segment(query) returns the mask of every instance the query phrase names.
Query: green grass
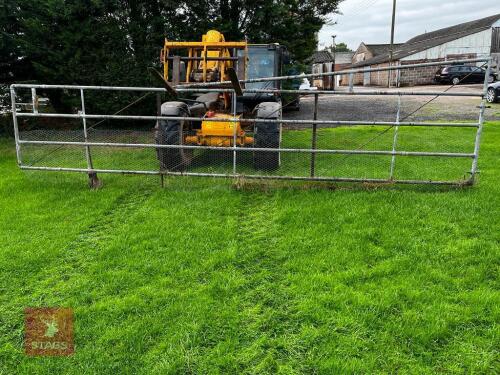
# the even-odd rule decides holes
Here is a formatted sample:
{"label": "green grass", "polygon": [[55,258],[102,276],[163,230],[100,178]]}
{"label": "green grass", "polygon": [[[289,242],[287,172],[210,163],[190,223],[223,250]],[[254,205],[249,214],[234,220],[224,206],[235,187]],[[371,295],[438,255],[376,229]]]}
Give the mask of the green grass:
{"label": "green grass", "polygon": [[[160,189],[158,178],[103,175],[104,189],[89,192],[83,175],[20,171],[16,166],[12,141],[0,140],[0,373],[52,374],[135,373],[179,374],[235,373],[276,374],[342,374],[391,373],[412,374],[457,373],[492,374],[500,372],[500,183],[500,123],[486,124],[480,161],[481,176],[475,188],[375,187],[338,186],[333,190],[305,184],[279,184],[267,189],[252,184],[236,190],[228,180],[181,178],[167,178],[165,189]],[[26,357],[23,351],[24,307],[61,306],[74,308],[76,351],[72,357]]]}
{"label": "green grass", "polygon": [[[476,128],[421,128],[399,127],[396,150],[404,151],[473,153]],[[387,179],[390,171],[391,155],[352,155],[317,153],[316,158],[315,177],[365,178],[370,179]],[[320,128],[317,137],[317,148],[322,149],[355,150],[392,150],[395,130],[385,126]],[[467,179],[471,166],[471,158],[397,157],[394,174],[395,180],[431,180],[462,181]],[[98,169],[111,169],[157,171],[159,166],[155,148],[136,149],[92,147],[93,166]],[[55,167],[86,168],[85,152],[82,147],[67,146],[23,145],[23,160],[29,165]],[[237,155],[237,173],[245,175],[261,174],[306,177],[310,175],[310,155],[306,153],[288,152],[281,153],[281,166],[277,171],[254,171],[251,151],[239,151]],[[233,174],[233,151],[196,150],[188,172]],[[91,133],[90,141],[101,142],[152,143],[154,139],[152,132],[116,132],[103,131]],[[311,148],[311,129],[305,130],[287,130],[283,132],[282,148],[305,149]],[[71,138],[64,131],[43,134],[37,131],[33,134],[27,131],[21,138],[39,139],[45,137],[58,140]]]}

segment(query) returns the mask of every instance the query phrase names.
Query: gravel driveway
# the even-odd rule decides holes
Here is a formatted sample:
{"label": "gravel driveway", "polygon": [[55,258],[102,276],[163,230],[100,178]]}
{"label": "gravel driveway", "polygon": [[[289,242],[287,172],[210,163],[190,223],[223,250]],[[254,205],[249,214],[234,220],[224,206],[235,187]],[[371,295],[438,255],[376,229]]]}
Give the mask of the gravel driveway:
{"label": "gravel driveway", "polygon": [[[318,119],[325,120],[333,119],[338,120],[381,121],[394,121],[397,113],[397,96],[369,95],[358,96],[346,95],[321,95],[319,98]],[[402,96],[401,119],[417,121],[428,121],[449,120],[453,121],[478,120],[480,98],[474,97],[438,97],[419,110],[417,109],[434,98],[434,96]],[[314,95],[301,98],[301,111],[285,111],[284,117],[288,119],[311,119],[313,115]],[[431,85],[396,89],[355,87],[355,91],[372,91],[381,90],[385,91],[440,92],[447,90],[450,86],[441,86]],[[500,120],[500,104],[490,104],[486,114],[486,120]],[[463,85],[451,89],[449,92],[461,92],[480,93],[483,85]]]}

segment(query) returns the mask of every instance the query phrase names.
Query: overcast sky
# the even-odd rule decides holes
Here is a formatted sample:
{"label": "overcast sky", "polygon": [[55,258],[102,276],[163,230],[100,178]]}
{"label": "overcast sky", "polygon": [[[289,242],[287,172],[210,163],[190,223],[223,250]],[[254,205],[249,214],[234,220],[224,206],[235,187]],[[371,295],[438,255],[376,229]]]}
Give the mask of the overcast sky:
{"label": "overcast sky", "polygon": [[[397,0],[395,42],[403,42],[417,35],[422,33],[500,13],[500,0]],[[366,43],[390,43],[390,29],[392,10],[392,0],[344,0],[340,5],[340,14],[334,14],[329,17],[337,25],[325,25],[319,33],[319,50],[332,44],[332,35],[337,34],[337,42],[346,42],[351,49],[355,50],[362,41]]]}

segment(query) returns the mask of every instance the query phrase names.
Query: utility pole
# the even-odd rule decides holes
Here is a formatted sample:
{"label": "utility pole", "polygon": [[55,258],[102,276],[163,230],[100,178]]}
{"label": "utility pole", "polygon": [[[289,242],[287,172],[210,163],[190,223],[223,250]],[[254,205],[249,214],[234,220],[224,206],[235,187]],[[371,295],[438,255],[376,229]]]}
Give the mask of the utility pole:
{"label": "utility pole", "polygon": [[[332,72],[335,72],[336,56],[336,42],[335,44],[336,35],[332,35],[332,43],[333,61]],[[336,86],[335,84],[336,80],[336,76],[331,76],[332,82],[332,89],[334,90]]]}
{"label": "utility pole", "polygon": [[[393,61],[394,47],[394,40],[395,26],[396,6],[396,0],[393,0],[392,20],[391,31],[391,39],[389,53],[389,67],[391,66]],[[392,72],[390,69],[388,72],[388,87],[391,87],[391,78]]]}

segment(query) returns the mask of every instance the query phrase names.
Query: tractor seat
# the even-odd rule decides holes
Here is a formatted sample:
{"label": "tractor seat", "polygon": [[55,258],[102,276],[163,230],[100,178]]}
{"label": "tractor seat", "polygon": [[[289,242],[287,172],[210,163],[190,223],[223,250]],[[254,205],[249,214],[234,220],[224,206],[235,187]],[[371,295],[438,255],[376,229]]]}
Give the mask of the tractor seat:
{"label": "tractor seat", "polygon": [[210,92],[201,95],[196,98],[196,102],[197,101],[201,103],[196,103],[190,107],[190,110],[193,115],[204,115],[207,110],[216,110],[218,106],[219,92]]}

